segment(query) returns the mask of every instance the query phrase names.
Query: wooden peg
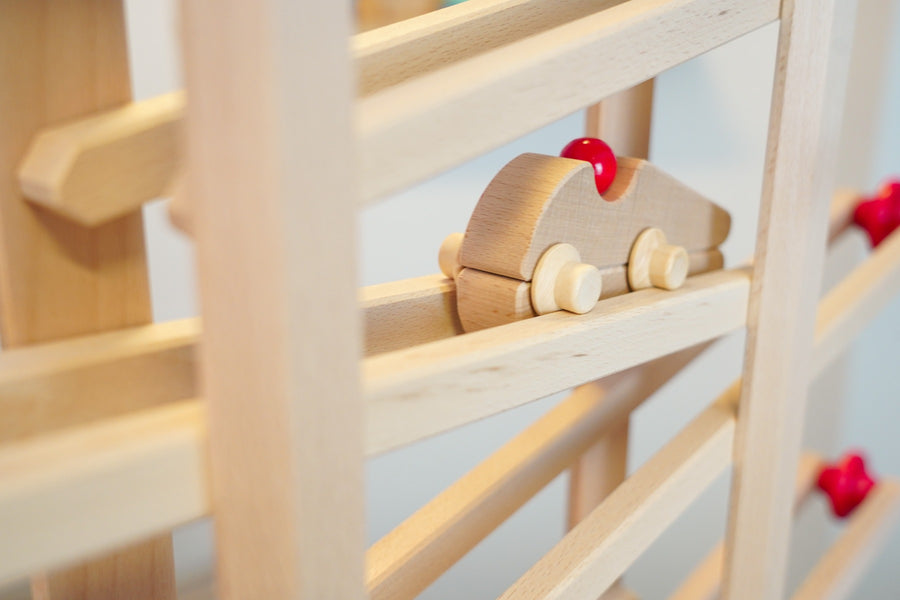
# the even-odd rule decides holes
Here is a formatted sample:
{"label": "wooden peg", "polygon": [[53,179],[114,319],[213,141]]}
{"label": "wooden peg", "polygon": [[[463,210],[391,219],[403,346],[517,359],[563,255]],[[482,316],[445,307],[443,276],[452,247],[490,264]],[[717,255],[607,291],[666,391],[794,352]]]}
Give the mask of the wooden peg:
{"label": "wooden peg", "polygon": [[462,268],[459,257],[464,237],[463,233],[456,232],[448,235],[442,243],[439,252],[438,260],[441,272],[449,278],[455,280]]}
{"label": "wooden peg", "polygon": [[602,287],[602,276],[598,269],[592,265],[582,263],[578,250],[570,244],[561,243],[553,246],[544,253],[537,263],[531,288],[531,299],[534,312],[539,315],[545,314],[563,309],[578,314],[583,314],[590,311],[598,301]]}
{"label": "wooden peg", "polygon": [[654,287],[670,290],[677,289],[683,284],[688,272],[689,262],[687,251],[682,246],[668,245],[665,233],[657,228],[648,228],[637,237],[631,251],[627,269],[629,286],[632,290],[636,290]]}

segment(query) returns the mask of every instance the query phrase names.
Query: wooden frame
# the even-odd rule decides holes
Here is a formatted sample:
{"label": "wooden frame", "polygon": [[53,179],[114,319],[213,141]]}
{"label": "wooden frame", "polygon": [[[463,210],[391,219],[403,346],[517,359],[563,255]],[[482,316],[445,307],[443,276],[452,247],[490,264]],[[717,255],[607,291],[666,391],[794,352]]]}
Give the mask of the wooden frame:
{"label": "wooden frame", "polygon": [[[827,244],[848,227],[853,195],[831,195],[836,121],[847,61],[828,52],[852,2],[801,0],[575,0],[558,11],[549,0],[478,0],[349,38],[352,23],[343,2],[185,0],[182,4],[187,94],[128,104],[121,5],[117,0],[64,3],[0,1],[0,43],[25,48],[26,63],[0,59],[0,121],[9,119],[1,140],[0,326],[8,349],[0,355],[0,523],[0,580],[34,574],[37,598],[173,598],[172,528],[210,514],[216,523],[218,595],[223,598],[413,598],[560,472],[571,467],[569,533],[502,598],[634,598],[618,580],[639,554],[731,463],[736,466],[727,538],[675,597],[774,600],[782,596],[792,507],[808,492],[817,458],[798,463],[807,383],[843,349],[871,315],[900,290],[900,234],[895,234],[820,302],[817,293]],[[752,266],[696,275],[677,291],[644,290],[604,300],[587,315],[550,314],[463,336],[454,305],[455,285],[438,275],[355,290],[355,216],[359,207],[591,103],[588,126],[640,157],[647,154],[653,76],[777,19],[781,24],[757,250]],[[367,550],[363,547],[363,459],[574,386],[572,395]],[[645,465],[625,479],[628,414],[716,339],[745,326],[749,333],[743,375]],[[196,240],[203,321],[150,324],[139,206],[171,184],[181,171],[178,212]],[[843,598],[900,508],[899,484],[886,480],[862,506],[841,539],[794,597]],[[422,137],[447,139],[433,152],[419,152]],[[596,56],[629,56],[599,73]],[[73,94],[93,81],[96,95]],[[34,72],[53,85],[37,90]],[[137,388],[121,394],[122,376]]]}

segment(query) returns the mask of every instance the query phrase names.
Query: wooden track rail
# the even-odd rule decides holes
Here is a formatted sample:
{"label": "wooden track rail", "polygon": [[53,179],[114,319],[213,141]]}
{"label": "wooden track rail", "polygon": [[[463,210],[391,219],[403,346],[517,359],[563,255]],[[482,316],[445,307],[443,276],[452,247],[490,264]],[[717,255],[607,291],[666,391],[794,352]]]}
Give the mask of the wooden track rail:
{"label": "wooden track rail", "polygon": [[[63,545],[57,537],[31,537],[29,546],[3,545],[0,557],[0,582],[29,573],[25,565],[64,563],[90,552],[100,552],[132,542],[139,532],[163,531],[208,514],[205,462],[205,411],[197,401],[173,404],[74,428],[58,435],[37,435],[0,446],[0,522],[16,517],[24,532],[43,528],[42,523],[61,523],[67,520],[77,521],[89,513],[96,519],[91,530]],[[900,234],[894,234],[822,300],[820,307],[835,307],[818,320],[813,372],[818,373],[828,365],[820,352],[832,352],[833,345],[846,345],[874,314],[889,301],[900,278]],[[138,468],[154,474],[170,505],[167,519],[159,520],[155,514],[140,512],[146,501],[140,486],[130,486],[110,475]],[[93,498],[85,505],[72,502],[60,503],[57,498],[76,498],[94,483],[110,486],[103,504]],[[114,432],[129,431],[136,426],[145,434],[127,442],[133,450],[123,453]],[[125,529],[117,517],[129,506],[138,507]],[[17,484],[18,478],[6,474],[19,474],[18,465],[26,465],[30,473],[26,484]],[[610,390],[611,394],[622,394],[626,404],[647,393]],[[601,410],[612,410],[602,420],[619,418],[615,410],[625,410],[616,401]],[[86,448],[73,444],[66,447],[66,440],[93,439],[101,440]],[[81,465],[76,473],[63,477],[60,463]],[[382,451],[384,447],[370,440],[365,451],[369,455]],[[183,468],[170,472],[163,467],[170,464],[175,456]],[[0,373],[7,358],[17,354],[10,352],[0,355]],[[64,346],[53,344],[52,351],[66,357]],[[415,546],[426,552],[438,540]],[[437,509],[448,516],[459,513],[446,507]],[[626,373],[613,377],[613,381],[630,381]],[[546,477],[530,470],[529,477]],[[495,518],[502,522],[504,509]],[[880,276],[874,277],[873,269],[880,270]],[[471,535],[487,534],[483,529]],[[511,492],[496,491],[504,497]]]}
{"label": "wooden track rail", "polygon": [[[363,201],[368,202],[445,170],[612,94],[627,89],[681,63],[779,18],[777,0],[636,0],[568,1],[563,9],[548,0],[493,0],[455,7],[354,37],[354,59],[359,70],[361,96],[357,104],[362,150]],[[171,188],[177,169],[185,98],[178,93],[137,103],[44,130],[36,137],[19,174],[21,187],[32,200],[77,222],[95,224],[121,215]],[[628,49],[640,49],[646,60],[639,63],[612,59]],[[520,18],[516,27],[500,27],[511,17]],[[442,140],[423,152],[422,140]],[[598,59],[605,69],[595,69]],[[117,177],[107,177],[110,167]]]}

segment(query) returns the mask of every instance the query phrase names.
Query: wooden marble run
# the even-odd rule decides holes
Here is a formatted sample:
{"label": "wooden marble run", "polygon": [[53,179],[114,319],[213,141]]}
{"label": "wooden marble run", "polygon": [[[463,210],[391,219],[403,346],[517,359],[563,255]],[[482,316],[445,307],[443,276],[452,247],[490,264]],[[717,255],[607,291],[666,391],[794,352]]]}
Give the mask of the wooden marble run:
{"label": "wooden marble run", "polygon": [[[720,473],[735,465],[727,536],[670,597],[678,599],[775,600],[783,598],[792,514],[818,484],[849,519],[841,536],[791,597],[802,600],[845,598],[900,514],[900,483],[887,476],[874,484],[853,456],[824,469],[821,456],[800,450],[808,385],[900,289],[900,238],[893,186],[866,205],[855,192],[833,192],[835,94],[848,66],[830,42],[848,22],[848,3],[828,0],[476,0],[352,36],[344,2],[195,0],[180,2],[186,91],[133,103],[121,0],[0,0],[0,410],[0,582],[30,578],[35,599],[175,599],[171,530],[197,519],[212,518],[216,529],[216,594],[222,598],[414,598],[560,473],[570,468],[568,534],[501,596],[505,599],[636,599],[620,580],[631,565]],[[756,253],[752,265],[725,269],[719,248],[731,226],[727,213],[647,162],[652,79],[674,66],[774,21],[780,30]],[[597,187],[597,167],[572,158],[528,154],[512,160],[489,185],[464,233],[444,242],[441,274],[355,289],[355,219],[358,208],[584,107],[588,110],[587,136],[605,138],[622,156],[610,188]],[[364,548],[363,460],[570,388],[568,397],[368,549]],[[721,337],[745,327],[749,331],[743,375],[634,473],[625,474],[629,414]],[[169,189],[176,189],[176,216],[195,241],[202,316],[184,321],[151,323],[141,205]],[[877,248],[835,288],[818,298],[825,249],[855,221],[866,226]],[[422,152],[421,139],[442,140]]]}

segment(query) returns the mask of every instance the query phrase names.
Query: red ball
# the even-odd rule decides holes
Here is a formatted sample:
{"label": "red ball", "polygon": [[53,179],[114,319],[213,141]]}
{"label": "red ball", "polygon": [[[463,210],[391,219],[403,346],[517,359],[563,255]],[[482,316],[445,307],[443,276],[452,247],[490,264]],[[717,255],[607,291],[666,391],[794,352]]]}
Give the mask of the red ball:
{"label": "red ball", "polygon": [[586,161],[593,165],[595,173],[595,182],[598,192],[602,194],[607,191],[615,179],[617,168],[617,163],[615,155],[609,145],[597,138],[579,138],[569,143],[562,151],[560,157]]}

